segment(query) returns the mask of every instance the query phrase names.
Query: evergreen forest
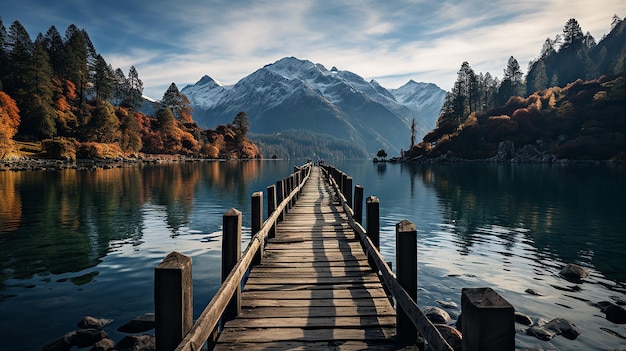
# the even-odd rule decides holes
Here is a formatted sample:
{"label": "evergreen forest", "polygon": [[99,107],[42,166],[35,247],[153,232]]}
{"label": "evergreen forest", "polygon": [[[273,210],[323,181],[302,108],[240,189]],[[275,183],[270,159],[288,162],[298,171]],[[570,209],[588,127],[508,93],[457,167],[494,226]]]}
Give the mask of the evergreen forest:
{"label": "evergreen forest", "polygon": [[616,15],[611,22],[611,31],[598,42],[588,33],[584,33],[576,19],[569,19],[560,34],[546,39],[538,57],[529,63],[528,72],[525,78],[517,61],[512,55],[508,61],[501,81],[488,72],[476,74],[467,61],[462,63],[452,90],[447,93],[435,129],[424,136],[423,140],[405,153],[405,157],[424,160],[440,158],[485,159],[550,162],[559,159],[588,160],[626,160],[626,22]]}
{"label": "evergreen forest", "polygon": [[71,160],[79,158],[113,158],[135,156],[140,153],[157,154],[178,154],[187,156],[213,158],[259,158],[258,147],[247,139],[249,121],[245,112],[238,113],[229,124],[210,129],[202,129],[193,121],[191,104],[173,82],[158,102],[149,102],[143,96],[143,83],[136,68],[132,65],[126,75],[120,68],[115,69],[97,52],[86,31],[70,24],[63,35],[52,25],[45,34],[39,33],[33,42],[26,28],[17,20],[6,29],[0,17],[0,159],[20,156],[20,142],[40,143],[43,156]]}

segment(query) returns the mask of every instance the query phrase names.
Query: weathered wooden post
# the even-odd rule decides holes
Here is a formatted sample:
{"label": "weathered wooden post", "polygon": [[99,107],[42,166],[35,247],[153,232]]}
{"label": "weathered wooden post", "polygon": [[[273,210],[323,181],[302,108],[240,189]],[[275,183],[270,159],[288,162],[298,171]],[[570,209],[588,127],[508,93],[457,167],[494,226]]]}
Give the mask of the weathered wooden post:
{"label": "weathered wooden post", "polygon": [[[267,197],[268,218],[272,215],[276,208],[276,187],[273,185],[271,185],[267,187],[268,199]],[[276,222],[274,222],[271,227],[268,233],[268,238],[274,238],[275,236]]]}
{"label": "weathered wooden post", "polygon": [[[280,180],[276,182],[276,206],[281,203],[284,197],[283,182],[284,181]],[[281,221],[283,220],[284,210],[279,214],[278,220]]]}
{"label": "weathered wooden post", "polygon": [[[289,197],[290,193],[290,186],[289,177],[283,179],[283,186],[284,191],[283,198],[285,199]],[[285,214],[288,213],[291,207],[291,201],[288,201],[285,208]]]}
{"label": "weathered wooden post", "polygon": [[[290,185],[289,188],[289,194],[291,194],[294,190],[296,188],[295,185],[295,176],[293,173],[289,178]],[[294,208],[292,207],[295,206],[296,200],[296,196],[293,196],[290,203],[290,208]]]}
{"label": "weathered wooden post", "polygon": [[[262,226],[263,222],[263,192],[254,192],[251,197],[251,237],[252,237],[259,232]],[[264,246],[264,242],[261,242],[259,249],[255,254],[252,264],[257,265],[261,263],[263,255]]]}
{"label": "weathered wooden post", "polygon": [[346,191],[345,187],[346,183],[347,174],[343,172],[341,172],[339,180],[340,190],[341,188],[341,192],[346,198]]}
{"label": "weathered wooden post", "polygon": [[353,201],[352,196],[352,190],[353,178],[350,176],[346,176],[345,179],[345,184],[344,188],[345,193],[344,195],[346,199],[347,203],[350,208],[352,208]]}
{"label": "weathered wooden post", "polygon": [[363,192],[364,188],[360,185],[355,185],[354,190],[354,217],[355,221],[361,224],[362,224],[363,202]]}
{"label": "weathered wooden post", "polygon": [[[222,272],[222,282],[224,282],[239,259],[241,255],[241,237],[242,213],[236,209],[232,208],[223,215]],[[241,312],[241,289],[239,283],[237,289],[227,307],[223,315],[224,320],[229,320],[234,318]]]}
{"label": "weathered wooden post", "polygon": [[191,258],[177,252],[171,252],[163,260],[155,269],[154,289],[156,350],[161,351],[170,351],[175,349],[191,328],[193,324],[192,266]]}
{"label": "weathered wooden post", "polygon": [[507,351],[515,349],[515,325],[514,310],[513,306],[491,288],[463,288],[461,297],[462,313],[462,333],[463,337],[462,348],[465,351],[493,351],[498,350]]}
{"label": "weathered wooden post", "polygon": [[[376,248],[378,250],[380,250],[380,229],[379,206],[379,199],[375,196],[369,196],[366,200],[366,233],[368,237]],[[376,268],[376,264],[371,256],[368,256],[368,262],[372,268]]]}
{"label": "weathered wooden post", "polygon": [[369,196],[366,200],[366,227],[367,235],[373,243],[377,249],[380,249],[380,243],[379,234],[380,230],[379,205],[379,199],[375,196]]}
{"label": "weathered wooden post", "polygon": [[[411,222],[406,219],[396,224],[396,261],[397,281],[407,292],[413,301],[417,301],[417,235],[416,226]],[[407,315],[402,309],[397,309],[397,332],[398,338],[402,341],[414,344],[417,340],[418,333],[415,327]]]}

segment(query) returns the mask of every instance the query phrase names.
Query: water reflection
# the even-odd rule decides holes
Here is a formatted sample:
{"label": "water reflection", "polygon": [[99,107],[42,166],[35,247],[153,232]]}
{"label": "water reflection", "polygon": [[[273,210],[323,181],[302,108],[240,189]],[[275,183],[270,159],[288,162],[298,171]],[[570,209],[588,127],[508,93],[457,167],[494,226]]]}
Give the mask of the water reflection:
{"label": "water reflection", "polygon": [[[493,234],[508,252],[520,241],[532,242],[541,256],[557,257],[564,262],[578,262],[597,269],[610,279],[620,282],[626,282],[623,253],[626,249],[626,219],[623,214],[623,200],[626,196],[626,172],[620,168],[588,167],[565,167],[542,165],[501,165],[467,164],[461,165],[404,165],[403,169],[410,173],[412,185],[415,178],[436,191],[444,222],[452,225],[459,252],[466,255],[472,251],[477,242],[484,242],[484,232]],[[492,228],[513,228],[518,230],[498,230]]]}
{"label": "water reflection", "polygon": [[27,279],[37,275],[60,274],[68,272],[78,272],[97,265],[106,254],[115,249],[120,244],[141,245],[145,225],[143,209],[147,204],[161,208],[172,236],[178,235],[181,228],[186,227],[193,210],[196,193],[202,187],[231,198],[231,192],[242,204],[249,196],[246,183],[262,172],[264,162],[208,162],[200,164],[155,165],[142,167],[89,171],[68,170],[59,172],[0,172],[0,193],[4,195],[0,205],[0,290],[4,290],[6,279]]}

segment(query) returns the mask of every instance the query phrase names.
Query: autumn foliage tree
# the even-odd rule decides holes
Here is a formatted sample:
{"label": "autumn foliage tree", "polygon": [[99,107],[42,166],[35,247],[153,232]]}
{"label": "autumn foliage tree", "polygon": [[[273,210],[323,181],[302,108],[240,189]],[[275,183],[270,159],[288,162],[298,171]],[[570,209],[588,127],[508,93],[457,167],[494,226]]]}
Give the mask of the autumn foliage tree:
{"label": "autumn foliage tree", "polygon": [[17,132],[20,121],[19,110],[14,100],[5,93],[0,90],[0,159],[4,158],[11,153],[13,146],[12,138]]}
{"label": "autumn foliage tree", "polygon": [[113,69],[96,50],[86,31],[71,24],[63,35],[52,25],[45,34],[39,33],[34,41],[19,21],[13,22],[7,31],[0,18],[0,132],[0,156],[9,155],[13,138],[24,140],[42,140],[42,149],[47,156],[71,160],[83,157],[117,157],[141,152],[190,155],[200,157],[241,157],[250,158],[259,156],[258,148],[246,138],[248,127],[247,115],[242,112],[233,123],[213,131],[202,129],[193,120],[190,100],[172,83],[165,93],[161,102],[154,103],[143,97],[143,83],[135,66],[131,66],[126,76],[120,68]]}

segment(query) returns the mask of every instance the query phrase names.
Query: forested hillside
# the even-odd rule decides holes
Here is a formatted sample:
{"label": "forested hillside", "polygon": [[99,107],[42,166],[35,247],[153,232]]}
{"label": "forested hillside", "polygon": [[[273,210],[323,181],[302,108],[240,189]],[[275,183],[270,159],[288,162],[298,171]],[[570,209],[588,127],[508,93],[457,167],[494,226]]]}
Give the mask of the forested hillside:
{"label": "forested hillside", "polygon": [[156,106],[152,115],[139,112],[143,104],[143,84],[135,67],[131,66],[126,76],[120,68],[115,69],[97,52],[86,31],[70,24],[63,36],[53,25],[45,34],[39,33],[34,41],[19,21],[13,22],[7,30],[0,17],[0,159],[20,155],[14,140],[41,141],[42,150],[46,156],[73,160],[77,158],[107,158],[136,155],[140,153],[175,154],[214,158],[253,158],[259,156],[258,148],[246,138],[249,123],[247,115],[242,112],[234,116],[233,123],[213,129],[201,129],[192,119],[192,108],[186,96],[172,83]]}
{"label": "forested hillside", "polygon": [[467,62],[463,63],[453,88],[447,95],[435,130],[426,135],[421,142],[404,155],[410,158],[429,159],[443,157],[453,157],[465,159],[485,159],[550,162],[559,159],[591,159],[595,160],[626,159],[626,22],[615,15],[609,34],[603,37],[598,44],[588,31],[585,35],[575,19],[569,19],[562,32],[553,39],[547,39],[538,58],[530,63],[528,73],[525,78],[516,59],[510,57],[501,82],[489,73],[476,74]]}

